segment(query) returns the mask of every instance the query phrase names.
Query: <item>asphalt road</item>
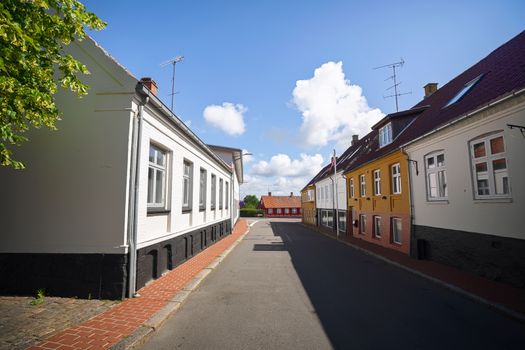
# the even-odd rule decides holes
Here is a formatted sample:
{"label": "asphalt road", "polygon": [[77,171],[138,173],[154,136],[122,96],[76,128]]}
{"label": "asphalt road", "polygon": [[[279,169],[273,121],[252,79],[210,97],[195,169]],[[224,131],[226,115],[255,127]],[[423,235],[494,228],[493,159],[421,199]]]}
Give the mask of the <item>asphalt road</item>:
{"label": "asphalt road", "polygon": [[426,280],[303,227],[297,221],[277,219],[272,221],[263,220],[255,224],[248,235],[188,299],[179,311],[143,345],[143,349],[400,349],[525,349],[525,325]]}

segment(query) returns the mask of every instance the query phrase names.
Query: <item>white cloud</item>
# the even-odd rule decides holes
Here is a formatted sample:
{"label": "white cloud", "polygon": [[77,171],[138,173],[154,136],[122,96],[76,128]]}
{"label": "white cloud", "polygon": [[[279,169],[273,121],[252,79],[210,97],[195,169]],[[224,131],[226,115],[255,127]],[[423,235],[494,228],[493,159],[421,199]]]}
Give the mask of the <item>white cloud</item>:
{"label": "white cloud", "polygon": [[385,115],[378,109],[369,108],[366,98],[362,94],[361,86],[351,84],[345,77],[342,67],[342,62],[328,62],[315,69],[313,78],[306,80],[298,80],[293,91],[293,102],[302,114],[303,122],[300,129],[301,140],[308,146],[324,146],[334,140],[338,149],[343,150],[350,145],[352,135],[357,133],[361,137],[369,132],[371,126],[381,119]]}
{"label": "white cloud", "polygon": [[266,195],[268,192],[272,192],[272,195],[288,195],[292,192],[296,195],[300,195],[300,191],[312,177],[296,177],[292,178],[280,177],[263,177],[246,174],[244,177],[245,182],[241,186],[241,198],[249,194],[253,194],[259,197],[262,195]]}
{"label": "white cloud", "polygon": [[269,177],[273,176],[288,177],[313,176],[323,167],[323,158],[319,153],[312,156],[304,154],[300,154],[300,159],[291,159],[287,154],[278,154],[271,157],[269,161],[262,160],[254,164],[251,169],[251,174]]}
{"label": "white cloud", "polygon": [[254,157],[248,150],[244,149],[242,150],[243,158],[243,162],[244,164],[248,164],[254,161]]}
{"label": "white cloud", "polygon": [[241,104],[236,104],[225,102],[221,105],[210,105],[205,108],[203,112],[203,115],[206,122],[214,127],[218,128],[230,135],[240,135],[245,132],[244,113],[248,110]]}

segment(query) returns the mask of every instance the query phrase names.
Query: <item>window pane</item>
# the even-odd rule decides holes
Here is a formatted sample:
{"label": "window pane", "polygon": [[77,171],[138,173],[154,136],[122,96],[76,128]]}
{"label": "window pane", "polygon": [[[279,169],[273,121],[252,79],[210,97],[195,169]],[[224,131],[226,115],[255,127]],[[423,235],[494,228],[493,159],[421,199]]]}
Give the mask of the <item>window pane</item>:
{"label": "window pane", "polygon": [[189,204],[189,182],[187,178],[184,178],[183,183],[183,206],[188,206]]}
{"label": "window pane", "polygon": [[435,167],[434,158],[435,157],[431,157],[427,159],[427,168],[430,169]]}
{"label": "window pane", "polygon": [[506,161],[503,157],[503,159],[498,159],[493,161],[493,168],[495,171],[498,170],[506,169]]}
{"label": "window pane", "polygon": [[440,167],[445,165],[445,159],[444,154],[439,154],[441,155],[437,155],[437,166]]}
{"label": "window pane", "polygon": [[477,158],[486,156],[485,145],[484,141],[480,143],[474,144],[474,157]]}
{"label": "window pane", "polygon": [[153,203],[154,191],[153,192],[154,180],[154,174],[155,170],[154,169],[150,167],[148,170],[148,193],[147,202],[149,203]]}
{"label": "window pane", "polygon": [[481,163],[477,163],[476,166],[476,173],[485,172],[487,171],[487,163],[483,162]]}
{"label": "window pane", "polygon": [[488,195],[490,194],[488,177],[487,167],[487,163],[483,162],[484,163],[480,163],[476,164],[476,179],[478,191],[478,195]]}
{"label": "window pane", "polygon": [[397,243],[401,243],[401,239],[402,225],[401,219],[392,219],[393,241]]}
{"label": "window pane", "polygon": [[156,182],[155,186],[156,188],[155,203],[160,204],[164,202],[163,198],[164,180],[164,172],[157,169],[156,174]]}
{"label": "window pane", "polygon": [[161,166],[164,166],[165,164],[165,156],[164,152],[158,151],[157,152],[157,156],[156,163]]}
{"label": "window pane", "polygon": [[491,154],[494,154],[504,152],[504,145],[503,136],[501,136],[490,140]]}
{"label": "window pane", "polygon": [[152,146],[150,146],[149,153],[149,160],[150,162],[154,162],[155,160],[155,155],[156,151],[154,147]]}
{"label": "window pane", "polygon": [[435,198],[438,197],[438,189],[436,173],[431,173],[427,175],[429,176],[428,177],[429,195],[431,198]]}
{"label": "window pane", "polygon": [[440,191],[439,195],[442,197],[448,197],[448,192],[446,178],[446,172],[444,171],[439,171],[438,173],[439,187],[439,191]]}

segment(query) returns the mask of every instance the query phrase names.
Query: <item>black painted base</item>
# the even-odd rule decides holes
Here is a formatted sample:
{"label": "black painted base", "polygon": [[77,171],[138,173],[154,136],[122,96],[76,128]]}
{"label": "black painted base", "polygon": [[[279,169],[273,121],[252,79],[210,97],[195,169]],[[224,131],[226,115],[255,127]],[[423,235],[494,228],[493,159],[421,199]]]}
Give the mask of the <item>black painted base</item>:
{"label": "black painted base", "polygon": [[56,254],[0,253],[0,293],[6,295],[26,295],[35,296],[37,289],[44,289],[46,295],[101,299],[122,299],[125,295],[125,285],[127,278],[127,256],[123,254]]}
{"label": "black painted base", "polygon": [[520,288],[525,288],[525,240],[475,233],[424,226],[413,225],[413,241],[411,245],[411,255],[415,257],[424,258],[448,265],[497,281],[507,283]]}
{"label": "black painted base", "polygon": [[144,286],[148,282],[160,277],[163,273],[174,268],[204,249],[231,233],[232,229],[230,220],[224,220],[224,221],[195,230],[168,240],[145,247],[138,250],[137,271],[137,290]]}

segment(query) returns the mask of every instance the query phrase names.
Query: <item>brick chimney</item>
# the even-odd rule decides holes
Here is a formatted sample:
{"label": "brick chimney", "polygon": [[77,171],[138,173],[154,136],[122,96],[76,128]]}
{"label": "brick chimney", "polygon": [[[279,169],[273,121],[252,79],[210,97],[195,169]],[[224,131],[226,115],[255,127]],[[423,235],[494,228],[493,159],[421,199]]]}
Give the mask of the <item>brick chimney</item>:
{"label": "brick chimney", "polygon": [[273,194],[270,192],[268,192],[268,196],[271,196]]}
{"label": "brick chimney", "polygon": [[290,197],[293,197],[293,192],[290,192]]}
{"label": "brick chimney", "polygon": [[352,135],[352,139],[351,144],[352,146],[358,142],[359,140],[359,135]]}
{"label": "brick chimney", "polygon": [[430,95],[437,91],[438,87],[438,83],[429,83],[424,86],[424,89],[425,93],[424,98],[426,98],[430,96]]}
{"label": "brick chimney", "polygon": [[158,88],[156,82],[150,77],[145,77],[141,78],[140,82],[150,90],[153,94],[153,95],[157,95]]}

